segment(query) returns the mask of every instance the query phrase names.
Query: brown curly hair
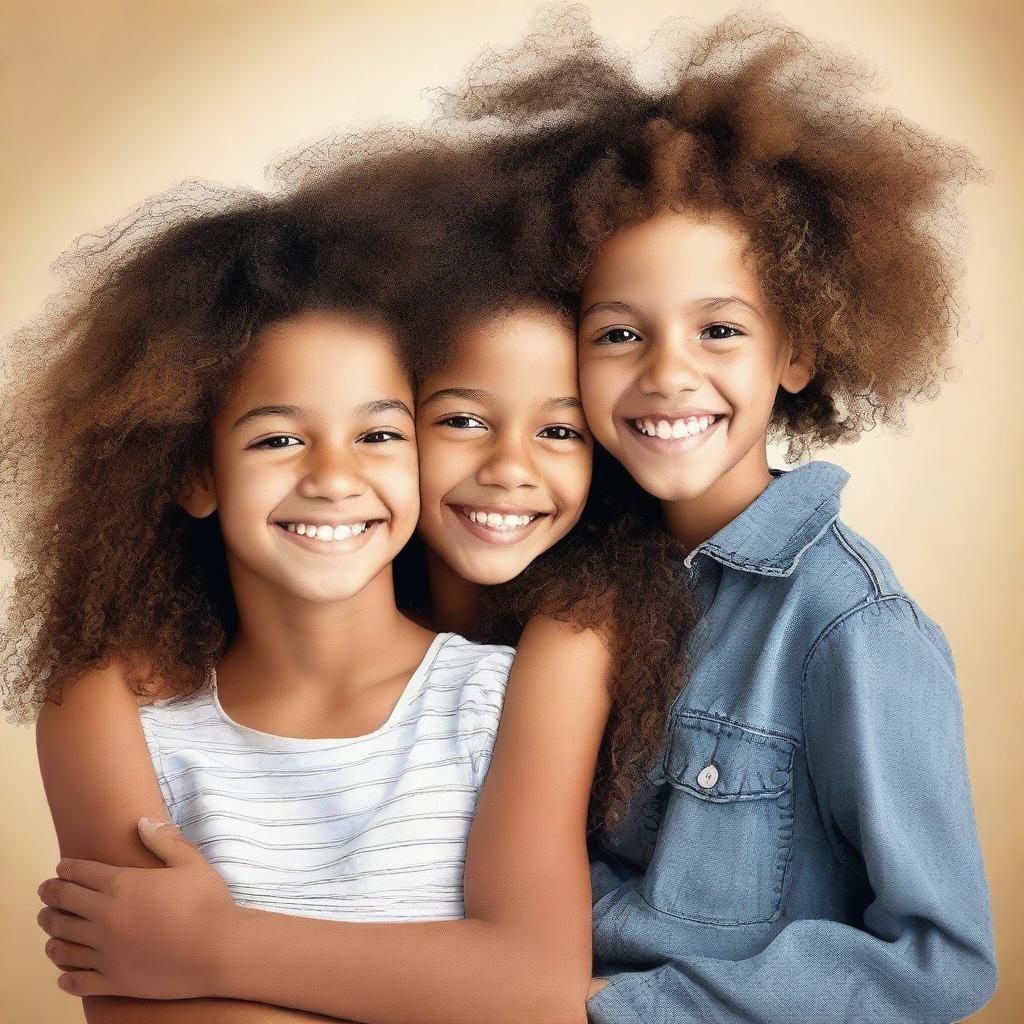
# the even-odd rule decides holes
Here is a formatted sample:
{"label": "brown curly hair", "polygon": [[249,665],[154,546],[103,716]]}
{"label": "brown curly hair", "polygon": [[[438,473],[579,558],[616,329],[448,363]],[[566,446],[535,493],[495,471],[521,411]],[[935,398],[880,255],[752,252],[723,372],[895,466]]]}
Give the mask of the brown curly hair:
{"label": "brown curly hair", "polygon": [[670,208],[727,214],[745,227],[765,295],[780,315],[797,354],[812,356],[815,379],[798,395],[778,394],[773,435],[788,440],[791,461],[817,446],[853,441],[877,423],[902,426],[906,400],[934,397],[944,377],[950,341],[959,323],[954,287],[960,274],[961,220],[954,204],[961,187],[982,175],[970,153],[865,100],[876,79],[857,58],[812,41],[794,29],[764,16],[734,15],[700,31],[673,24],[662,29],[662,75],[656,87],[640,85],[628,56],[614,52],[594,34],[584,9],[559,5],[539,14],[524,44],[508,54],[488,53],[473,67],[465,84],[445,95],[446,110],[455,118],[506,125],[520,140],[505,153],[510,169],[561,228],[564,290],[578,291],[603,242],[619,229]]}
{"label": "brown curly hair", "polygon": [[389,303],[388,280],[361,257],[372,252],[391,270],[401,264],[401,236],[385,218],[366,218],[325,239],[286,207],[259,196],[220,198],[210,213],[211,199],[186,188],[176,198],[161,197],[72,253],[71,262],[102,265],[81,295],[71,294],[47,316],[12,339],[10,381],[0,421],[7,442],[0,454],[0,505],[4,518],[4,547],[17,567],[0,642],[5,711],[16,720],[30,720],[45,700],[59,701],[63,686],[116,657],[125,660],[128,685],[141,696],[156,679],[183,693],[198,688],[235,627],[235,611],[217,522],[192,520],[177,504],[178,493],[209,457],[208,426],[256,344],[261,327],[303,310],[336,307],[379,319]]}
{"label": "brown curly hair", "polygon": [[[72,252],[65,264],[98,269],[63,306],[20,335],[2,422],[9,443],[0,456],[0,506],[6,513],[4,543],[18,569],[0,642],[5,711],[24,722],[87,671],[117,658],[125,664],[128,686],[143,696],[156,681],[184,694],[197,689],[233,635],[237,620],[217,519],[193,520],[176,503],[182,486],[208,458],[208,425],[267,324],[310,308],[342,308],[380,318],[391,328],[414,378],[445,362],[467,327],[503,308],[540,303],[568,312],[573,298],[559,283],[561,246],[550,217],[536,211],[489,144],[450,145],[421,138],[414,147],[379,139],[358,158],[326,173],[308,173],[295,191],[278,197],[162,197]],[[482,625],[477,639],[514,641],[534,610],[587,627],[600,627],[617,654],[611,719],[601,760],[593,816],[618,817],[661,744],[666,715],[683,679],[681,651],[692,607],[666,554],[674,546],[633,481],[599,475],[582,523],[520,581],[502,589],[503,614]],[[409,606],[409,589],[397,573],[399,603]]]}

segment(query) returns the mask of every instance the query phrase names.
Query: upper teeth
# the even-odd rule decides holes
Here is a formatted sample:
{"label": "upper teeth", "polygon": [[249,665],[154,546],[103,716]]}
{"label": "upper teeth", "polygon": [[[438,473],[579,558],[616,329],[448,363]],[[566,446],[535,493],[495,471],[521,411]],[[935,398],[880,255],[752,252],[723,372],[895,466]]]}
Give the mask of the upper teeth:
{"label": "upper teeth", "polygon": [[343,540],[364,532],[368,526],[367,521],[347,524],[340,524],[336,526],[325,524],[318,524],[288,523],[284,524],[288,531],[326,541]]}
{"label": "upper teeth", "polygon": [[473,522],[493,528],[502,529],[510,529],[524,527],[531,522],[537,515],[504,515],[497,513],[480,511],[468,509],[463,509],[463,514]]}
{"label": "upper teeth", "polygon": [[699,433],[707,429],[715,420],[715,416],[702,416],[676,420],[654,419],[638,419],[632,421],[635,428],[647,436],[658,437],[664,439],[685,437]]}

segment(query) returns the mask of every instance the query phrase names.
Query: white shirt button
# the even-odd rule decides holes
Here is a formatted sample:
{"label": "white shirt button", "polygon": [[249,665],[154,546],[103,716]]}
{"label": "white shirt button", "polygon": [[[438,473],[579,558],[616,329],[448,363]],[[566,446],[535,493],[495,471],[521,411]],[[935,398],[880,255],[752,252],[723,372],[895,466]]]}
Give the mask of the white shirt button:
{"label": "white shirt button", "polygon": [[719,779],[719,771],[716,765],[712,763],[704,767],[698,775],[697,780],[698,785],[703,789],[710,790],[715,786]]}

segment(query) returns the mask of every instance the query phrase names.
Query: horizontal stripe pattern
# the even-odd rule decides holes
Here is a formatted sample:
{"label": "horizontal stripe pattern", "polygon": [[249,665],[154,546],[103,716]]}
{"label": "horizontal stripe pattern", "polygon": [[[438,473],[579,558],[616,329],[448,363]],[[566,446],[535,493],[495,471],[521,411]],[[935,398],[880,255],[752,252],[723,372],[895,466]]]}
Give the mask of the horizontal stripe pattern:
{"label": "horizontal stripe pattern", "polygon": [[359,921],[413,921],[463,917],[463,878],[465,849],[479,791],[489,764],[513,654],[512,648],[474,644],[455,634],[438,634],[385,724],[369,735],[349,738],[306,739],[266,734],[231,721],[218,701],[215,676],[200,692],[139,707],[140,721],[170,817],[224,878],[235,901],[241,905],[297,915]]}

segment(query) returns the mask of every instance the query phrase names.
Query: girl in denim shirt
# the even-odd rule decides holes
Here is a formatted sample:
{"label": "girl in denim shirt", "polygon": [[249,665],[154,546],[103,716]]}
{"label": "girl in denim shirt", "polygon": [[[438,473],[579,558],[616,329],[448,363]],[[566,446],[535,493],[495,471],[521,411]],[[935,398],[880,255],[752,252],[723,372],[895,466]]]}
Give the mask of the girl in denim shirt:
{"label": "girl in denim shirt", "polygon": [[[609,61],[601,66],[602,97],[578,81],[578,118],[559,139],[584,260],[579,326],[580,391],[593,435],[662,506],[666,527],[688,550],[679,573],[694,589],[703,617],[689,644],[691,678],[672,708],[664,749],[624,821],[598,838],[593,849],[595,983],[587,1014],[598,1023],[681,1022],[820,1024],[824,1022],[952,1022],[973,1013],[992,995],[996,978],[990,910],[965,763],[960,701],[951,653],[941,632],[904,590],[886,559],[838,518],[846,471],[820,460],[785,473],[769,469],[766,446],[773,435],[787,439],[791,458],[818,444],[853,441],[877,422],[899,424],[905,399],[935,393],[955,318],[950,293],[957,265],[948,243],[952,195],[975,170],[967,153],[862,102],[854,68],[787,29],[734,19],[697,40],[689,62],[665,94],[646,93]],[[554,71],[562,91],[579,72],[565,64]]]}

